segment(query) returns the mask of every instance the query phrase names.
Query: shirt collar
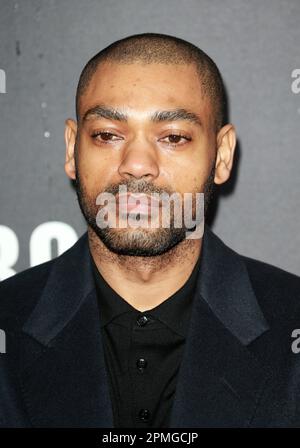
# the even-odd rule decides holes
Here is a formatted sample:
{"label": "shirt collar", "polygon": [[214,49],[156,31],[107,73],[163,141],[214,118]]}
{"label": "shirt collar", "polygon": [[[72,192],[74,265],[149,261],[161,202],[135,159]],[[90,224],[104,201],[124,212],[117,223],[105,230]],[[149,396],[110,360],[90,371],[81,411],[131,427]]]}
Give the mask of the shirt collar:
{"label": "shirt collar", "polygon": [[201,255],[200,255],[189,278],[183,286],[166,300],[154,308],[141,312],[133,307],[114,290],[104,279],[98,269],[94,261],[92,256],[91,256],[96,289],[99,303],[100,317],[100,324],[102,328],[118,316],[124,313],[131,313],[137,316],[145,314],[152,316],[165,324],[179,334],[185,337],[187,331],[191,309],[198,277],[200,268]]}

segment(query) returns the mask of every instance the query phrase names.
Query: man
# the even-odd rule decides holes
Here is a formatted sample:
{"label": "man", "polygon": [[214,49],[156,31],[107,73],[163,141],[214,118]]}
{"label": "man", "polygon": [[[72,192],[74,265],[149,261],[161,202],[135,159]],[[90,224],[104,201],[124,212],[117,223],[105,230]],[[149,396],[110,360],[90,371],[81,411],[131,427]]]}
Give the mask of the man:
{"label": "man", "polygon": [[[154,204],[132,203],[134,199],[177,193],[187,207],[186,194],[192,194],[189,212],[197,219],[197,203],[204,196],[204,213],[205,217],[215,185],[228,181],[232,167],[236,140],[234,126],[226,122],[224,85],[216,65],[204,52],[186,41],[167,35],[145,33],[120,40],[101,51],[88,62],[81,73],[76,96],[77,121],[66,119],[66,154],[65,171],[75,184],[80,207],[88,226],[87,231],[73,247],[55,259],[20,273],[0,284],[0,327],[5,331],[7,342],[6,353],[1,355],[0,383],[1,387],[0,416],[2,426],[49,427],[289,427],[300,425],[300,357],[293,348],[293,332],[299,325],[300,278],[268,264],[238,254],[225,245],[205,223],[203,236],[195,237],[192,232],[201,229],[201,217],[187,225],[175,226],[175,221],[181,213],[171,208],[169,226],[146,227],[154,211],[160,219],[166,207],[160,196]],[[103,201],[101,194],[116,201],[117,208]],[[130,216],[140,222],[139,226],[128,226]]]}

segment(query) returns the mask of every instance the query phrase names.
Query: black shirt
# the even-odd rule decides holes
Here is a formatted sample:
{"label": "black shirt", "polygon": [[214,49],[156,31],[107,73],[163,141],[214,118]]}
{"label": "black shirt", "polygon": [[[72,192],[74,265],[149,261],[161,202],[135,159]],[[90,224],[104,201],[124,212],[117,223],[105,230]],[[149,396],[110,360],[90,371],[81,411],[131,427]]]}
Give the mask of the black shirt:
{"label": "black shirt", "polygon": [[161,304],[150,310],[141,312],[133,307],[112,289],[101,275],[91,256],[98,298],[100,322],[106,366],[108,375],[114,422],[114,427],[124,428],[137,427],[168,427],[176,387],[176,383],[189,323],[194,293],[200,265],[200,256],[188,280],[180,289]]}

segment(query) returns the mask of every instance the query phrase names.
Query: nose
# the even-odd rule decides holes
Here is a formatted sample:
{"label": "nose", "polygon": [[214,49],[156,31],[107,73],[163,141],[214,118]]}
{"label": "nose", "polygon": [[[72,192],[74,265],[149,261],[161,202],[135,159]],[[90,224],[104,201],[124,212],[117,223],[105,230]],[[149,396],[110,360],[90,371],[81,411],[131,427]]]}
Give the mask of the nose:
{"label": "nose", "polygon": [[124,149],[118,171],[120,176],[125,179],[132,179],[133,177],[138,179],[144,177],[149,181],[158,177],[159,173],[158,155],[155,146],[145,138],[139,137],[129,142]]}

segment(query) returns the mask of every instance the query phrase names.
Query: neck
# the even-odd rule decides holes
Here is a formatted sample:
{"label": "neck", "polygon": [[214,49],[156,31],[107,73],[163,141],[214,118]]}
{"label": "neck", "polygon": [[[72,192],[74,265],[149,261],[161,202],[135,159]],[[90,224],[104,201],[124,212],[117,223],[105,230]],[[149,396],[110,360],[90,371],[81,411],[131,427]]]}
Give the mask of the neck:
{"label": "neck", "polygon": [[186,239],[174,247],[169,251],[159,256],[147,257],[119,255],[109,250],[102,242],[92,229],[89,226],[88,231],[89,244],[90,250],[96,265],[100,273],[107,283],[125,300],[132,306],[140,311],[144,311],[149,310],[157,306],[167,299],[177,291],[185,284],[192,272],[201,252],[202,243],[202,239]]}

